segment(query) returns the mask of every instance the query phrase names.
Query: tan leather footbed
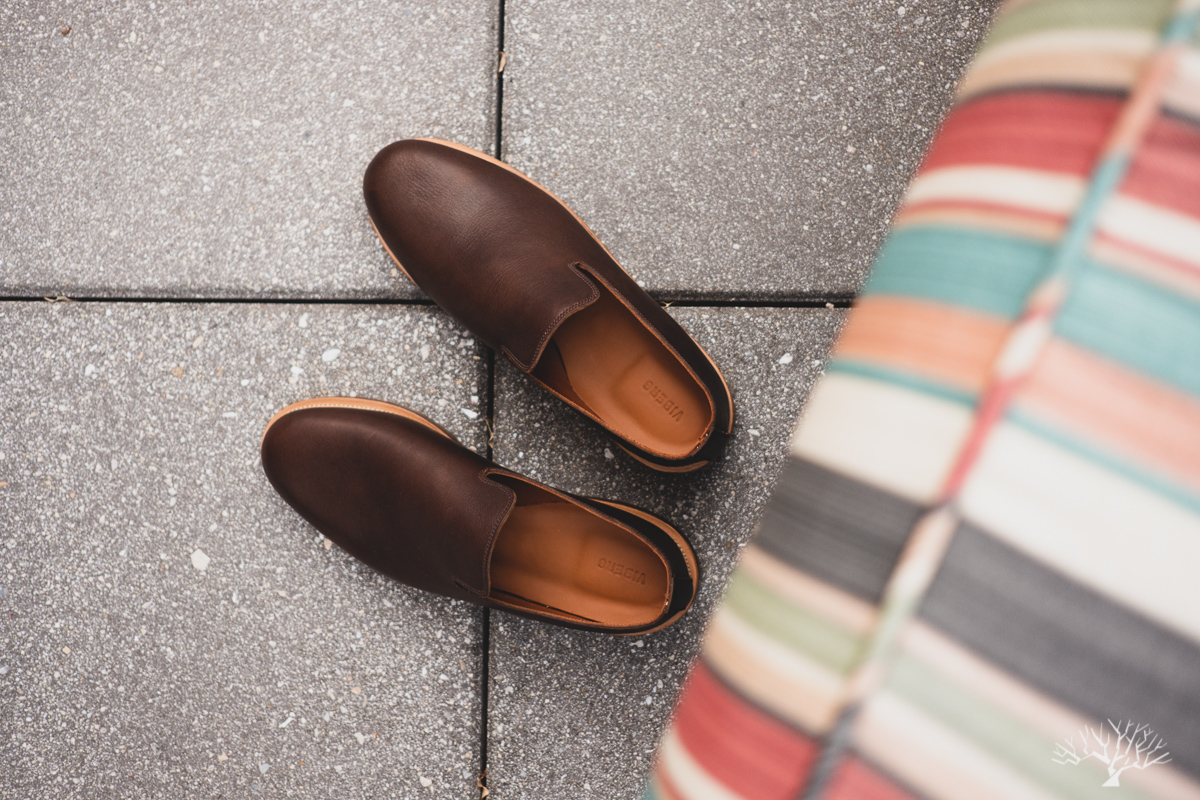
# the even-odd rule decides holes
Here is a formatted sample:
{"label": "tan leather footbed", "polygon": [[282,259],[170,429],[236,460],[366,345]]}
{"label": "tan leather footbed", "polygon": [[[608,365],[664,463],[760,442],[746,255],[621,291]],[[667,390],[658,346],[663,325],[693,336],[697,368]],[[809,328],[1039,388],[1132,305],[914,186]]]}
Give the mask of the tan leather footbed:
{"label": "tan leather footbed", "polygon": [[668,457],[682,457],[696,448],[707,429],[714,412],[703,388],[674,355],[622,302],[597,281],[601,296],[589,306],[571,316],[558,328],[534,372],[537,377],[593,412],[613,430],[651,452]]}
{"label": "tan leather footbed", "polygon": [[667,566],[659,555],[632,533],[574,504],[529,484],[496,476],[517,492],[517,503],[497,535],[490,568],[492,595],[518,606],[558,610],[572,616],[616,627],[645,625],[662,615],[668,601]]}

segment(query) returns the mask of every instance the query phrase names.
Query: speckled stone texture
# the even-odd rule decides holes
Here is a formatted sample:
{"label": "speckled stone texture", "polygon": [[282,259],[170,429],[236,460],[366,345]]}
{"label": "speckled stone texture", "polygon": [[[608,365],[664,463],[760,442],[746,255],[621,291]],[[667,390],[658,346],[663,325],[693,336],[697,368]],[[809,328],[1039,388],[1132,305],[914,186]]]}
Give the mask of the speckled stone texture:
{"label": "speckled stone texture", "polygon": [[47,798],[464,798],[478,795],[482,611],[402,587],[361,566],[322,538],[279,499],[263,475],[257,452],[261,431],[274,412],[297,399],[341,393],[405,402],[481,450],[486,440],[484,417],[472,420],[487,378],[480,347],[437,309],[388,306],[36,303],[0,304],[0,640],[0,797],[24,800]]}
{"label": "speckled stone texture", "polygon": [[361,175],[372,156],[388,142],[412,136],[438,136],[488,150],[494,138],[497,3],[492,0],[314,1],[310,2],[220,0],[200,3],[6,0],[0,24],[0,294],[141,297],[415,297],[420,292],[394,269],[371,230],[361,196]]}
{"label": "speckled stone texture", "polygon": [[844,312],[824,309],[682,308],[673,314],[715,359],[734,392],[737,417],[733,439],[723,459],[695,474],[671,475],[651,471],[623,453],[607,435],[510,367],[498,367],[495,390],[496,435],[492,445],[498,462],[571,492],[618,499],[640,506],[672,522],[690,538],[700,561],[703,581],[693,609],[677,624],[659,633],[633,639],[552,628],[498,612],[491,615],[488,783],[496,800],[630,799],[639,798],[655,747],[706,621],[773,485],[804,399],[819,374]]}
{"label": "speckled stone texture", "polygon": [[504,158],[568,202],[645,287],[665,298],[789,298],[851,294],[858,288],[902,192],[951,99],[953,87],[990,19],[996,0],[883,0],[853,3],[836,0],[735,3],[700,0],[619,0],[597,4],[570,0],[510,0],[506,5],[506,55],[503,139]]}

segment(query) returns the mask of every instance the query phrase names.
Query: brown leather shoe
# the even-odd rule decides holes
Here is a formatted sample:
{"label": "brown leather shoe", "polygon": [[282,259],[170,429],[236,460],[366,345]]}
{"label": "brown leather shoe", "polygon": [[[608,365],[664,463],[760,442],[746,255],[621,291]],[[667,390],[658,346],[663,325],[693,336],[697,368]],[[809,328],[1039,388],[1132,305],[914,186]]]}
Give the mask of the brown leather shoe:
{"label": "brown leather shoe", "polygon": [[624,449],[649,466],[666,471],[689,471],[707,464],[719,453],[732,429],[734,412],[731,394],[718,369],[697,343],[627,274],[581,220],[555,196],[503,163],[461,145],[426,138],[394,142],[377,154],[364,175],[364,196],[375,230],[398,266],[438,304],[555,395],[614,434]]}
{"label": "brown leather shoe", "polygon": [[652,632],[675,622],[693,602],[699,575],[694,554],[686,540],[670,525],[642,510],[612,502],[573,496],[510,472],[463,447],[439,426],[409,409],[377,401],[335,397],[304,401],[284,408],[269,422],[260,445],[265,475],[287,503],[314,526],[348,552],[387,576],[421,589],[569,627],[629,635]]}

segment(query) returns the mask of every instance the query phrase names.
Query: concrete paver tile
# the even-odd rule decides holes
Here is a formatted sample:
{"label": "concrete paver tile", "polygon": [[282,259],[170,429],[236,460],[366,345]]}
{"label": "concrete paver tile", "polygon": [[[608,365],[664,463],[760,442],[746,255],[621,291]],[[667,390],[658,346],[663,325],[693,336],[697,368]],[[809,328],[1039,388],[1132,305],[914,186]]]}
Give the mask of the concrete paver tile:
{"label": "concrete paver tile", "polygon": [[480,729],[481,610],[387,581],[326,542],[279,498],[264,478],[257,451],[261,430],[275,411],[300,398],[351,393],[412,405],[482,452],[486,439],[485,419],[463,413],[485,407],[486,370],[481,347],[436,308],[395,306],[69,303],[0,303],[0,644],[0,797],[30,799],[75,797],[423,797],[475,797]]}
{"label": "concrete paver tile", "polygon": [[138,297],[417,297],[420,293],[397,272],[372,233],[361,197],[362,172],[377,149],[398,138],[434,135],[488,150],[494,138],[497,5],[491,0],[434,0],[288,3],[281,0],[133,4],[17,1],[0,22],[0,165],[0,294]]}
{"label": "concrete paver tile", "polygon": [[625,267],[651,291],[670,298],[787,298],[852,294],[857,289],[904,188],[951,99],[953,87],[990,18],[994,0],[844,2],[840,0],[740,3],[661,0],[617,0],[600,4],[571,0],[512,0],[507,3],[503,150],[506,160],[559,195],[582,216]]}

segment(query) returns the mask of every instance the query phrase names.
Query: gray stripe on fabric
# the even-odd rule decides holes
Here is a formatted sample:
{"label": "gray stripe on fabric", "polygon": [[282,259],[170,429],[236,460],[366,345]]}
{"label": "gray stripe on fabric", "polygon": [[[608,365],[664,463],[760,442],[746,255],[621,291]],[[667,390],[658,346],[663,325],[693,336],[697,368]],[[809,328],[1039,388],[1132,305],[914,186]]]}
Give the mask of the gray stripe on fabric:
{"label": "gray stripe on fabric", "polygon": [[773,556],[870,603],[877,603],[909,533],[923,510],[920,506],[802,459],[789,456],[761,519],[755,544]]}
{"label": "gray stripe on fabric", "polygon": [[971,524],[962,524],[919,611],[921,617],[1042,692],[1098,720],[1130,720],[1151,725],[1168,743],[1174,766],[1200,778],[1200,646],[1034,560]]}

